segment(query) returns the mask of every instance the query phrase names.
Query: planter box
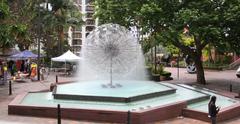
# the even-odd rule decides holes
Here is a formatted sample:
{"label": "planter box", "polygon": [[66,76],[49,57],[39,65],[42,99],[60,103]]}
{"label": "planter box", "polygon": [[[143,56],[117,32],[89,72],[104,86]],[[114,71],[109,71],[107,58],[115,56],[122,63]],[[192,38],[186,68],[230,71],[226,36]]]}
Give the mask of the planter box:
{"label": "planter box", "polygon": [[164,81],[168,78],[166,76],[160,75],[160,81]]}
{"label": "planter box", "polygon": [[173,80],[173,78],[171,77],[164,76],[160,75],[160,81]]}
{"label": "planter box", "polygon": [[160,81],[160,75],[156,74],[152,74],[152,80],[156,81]]}

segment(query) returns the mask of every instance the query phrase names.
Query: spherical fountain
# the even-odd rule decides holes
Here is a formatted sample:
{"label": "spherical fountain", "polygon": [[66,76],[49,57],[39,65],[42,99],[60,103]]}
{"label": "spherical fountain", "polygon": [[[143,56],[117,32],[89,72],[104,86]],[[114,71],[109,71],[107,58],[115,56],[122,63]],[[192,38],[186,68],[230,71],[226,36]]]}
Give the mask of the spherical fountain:
{"label": "spherical fountain", "polygon": [[128,119],[133,124],[144,124],[152,122],[171,118],[179,116],[191,117],[209,122],[207,110],[207,106],[210,95],[216,95],[218,98],[217,104],[223,107],[218,116],[219,120],[225,120],[231,118],[240,114],[240,106],[239,101],[220,95],[210,90],[179,84],[159,83],[147,80],[144,65],[144,61],[142,52],[137,40],[136,40],[126,28],[116,24],[106,24],[98,27],[88,35],[86,42],[84,42],[81,53],[83,58],[80,62],[79,77],[78,81],[71,83],[58,85],[55,87],[53,92],[42,92],[26,93],[19,95],[9,104],[8,109],[9,114],[27,115],[49,117],[56,117],[57,108],[57,104],[61,104],[61,110],[63,118],[119,123],[126,123]]}
{"label": "spherical fountain", "polygon": [[122,80],[146,80],[146,76],[144,68],[144,61],[142,51],[138,42],[137,41],[126,28],[116,24],[106,24],[101,26],[100,26],[95,30],[90,33],[87,37],[86,42],[83,43],[82,51],[81,52],[84,59],[81,62],[80,74],[79,77],[84,80],[107,80],[110,87],[114,87],[113,81],[121,79]]}

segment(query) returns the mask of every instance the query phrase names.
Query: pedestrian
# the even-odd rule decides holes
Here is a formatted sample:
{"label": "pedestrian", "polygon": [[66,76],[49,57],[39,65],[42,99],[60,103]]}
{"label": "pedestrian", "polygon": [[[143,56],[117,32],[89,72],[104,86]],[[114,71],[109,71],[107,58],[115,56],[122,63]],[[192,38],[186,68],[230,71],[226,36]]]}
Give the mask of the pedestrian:
{"label": "pedestrian", "polygon": [[24,72],[24,70],[25,60],[22,60],[20,67],[20,71],[23,72]]}
{"label": "pedestrian", "polygon": [[215,102],[216,104],[216,96],[212,96],[209,102],[208,107],[209,116],[211,120],[212,124],[216,124],[216,118],[218,113],[220,109],[220,107],[216,106]]}
{"label": "pedestrian", "polygon": [[0,78],[3,79],[4,75],[3,66],[1,62],[0,63]]}
{"label": "pedestrian", "polygon": [[7,82],[8,72],[8,67],[6,62],[3,62],[3,71],[4,77],[3,78],[4,82]]}
{"label": "pedestrian", "polygon": [[34,62],[33,61],[31,65],[30,78],[32,81],[36,81],[37,79],[36,80],[37,72],[37,67],[38,65]]}
{"label": "pedestrian", "polygon": [[13,63],[10,71],[11,71],[11,76],[15,76],[16,71],[17,73],[17,68],[15,63]]}
{"label": "pedestrian", "polygon": [[41,78],[39,79],[44,80],[44,75],[46,72],[44,65],[42,64],[40,68],[40,76]]}
{"label": "pedestrian", "polygon": [[0,84],[4,84],[4,74],[2,62],[0,62]]}

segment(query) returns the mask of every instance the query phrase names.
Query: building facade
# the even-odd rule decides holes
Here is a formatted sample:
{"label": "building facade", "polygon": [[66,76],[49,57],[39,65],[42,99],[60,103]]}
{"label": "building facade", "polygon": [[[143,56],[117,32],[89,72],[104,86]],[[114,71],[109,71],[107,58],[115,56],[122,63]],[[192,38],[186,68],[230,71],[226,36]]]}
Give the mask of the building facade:
{"label": "building facade", "polygon": [[96,22],[94,18],[93,19],[94,10],[94,6],[93,4],[94,0],[74,0],[75,4],[79,9],[79,12],[80,10],[83,16],[82,18],[84,22],[84,23],[81,28],[71,27],[69,28],[68,37],[69,44],[71,47],[72,52],[76,54],[76,55],[80,55],[80,53],[82,46],[83,42],[85,42],[87,36],[91,31],[95,29],[96,25]]}
{"label": "building facade", "polygon": [[[73,0],[75,4],[79,9],[79,12],[80,10],[83,16],[82,18],[84,22],[84,23],[81,28],[70,27],[68,33],[68,40],[69,44],[71,47],[71,51],[77,55],[81,56],[80,55],[80,53],[82,46],[83,42],[87,41],[86,40],[87,35],[93,30],[94,30],[97,25],[98,25],[98,21],[93,18],[94,12],[94,3],[93,5],[94,0]],[[132,26],[134,27],[130,27],[129,29],[133,36],[137,38],[138,40],[139,41],[148,36],[149,35],[141,35],[139,34],[139,30],[137,30],[136,26]]]}

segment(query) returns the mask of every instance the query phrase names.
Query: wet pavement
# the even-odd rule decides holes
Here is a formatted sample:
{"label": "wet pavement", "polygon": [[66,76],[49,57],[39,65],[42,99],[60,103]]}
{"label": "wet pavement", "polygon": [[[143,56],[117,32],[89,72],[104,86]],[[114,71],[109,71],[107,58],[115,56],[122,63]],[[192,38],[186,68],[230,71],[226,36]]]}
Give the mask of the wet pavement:
{"label": "wet pavement", "polygon": [[[17,95],[22,93],[31,91],[48,90],[51,83],[55,82],[56,77],[56,73],[52,73],[47,76],[45,81],[40,81],[33,82],[27,78],[24,82],[12,82],[13,90],[13,94],[11,95],[8,94],[8,84],[0,85],[0,111],[1,109],[0,116],[0,124],[56,124],[58,119],[50,118],[46,118],[32,117],[24,116],[8,115],[8,105]],[[232,97],[237,96],[240,89],[240,78],[237,78],[235,74],[235,70],[217,71],[207,70],[205,72],[207,83],[207,85],[198,85],[204,87],[218,91],[223,94]],[[167,82],[174,83],[181,83],[192,84],[196,85],[195,80],[196,82],[196,74],[188,74],[184,68],[179,68],[179,79],[178,77],[177,68],[165,68],[172,73],[172,77],[175,79]],[[181,117],[168,120],[154,123],[152,124],[209,124],[202,121]],[[83,121],[78,121],[62,119],[62,124],[104,124],[102,123],[91,122]],[[239,117],[220,123],[223,124],[240,124],[240,115]],[[69,81],[76,80],[76,77],[59,76],[59,81]],[[233,92],[228,92],[231,83],[233,86]]]}

